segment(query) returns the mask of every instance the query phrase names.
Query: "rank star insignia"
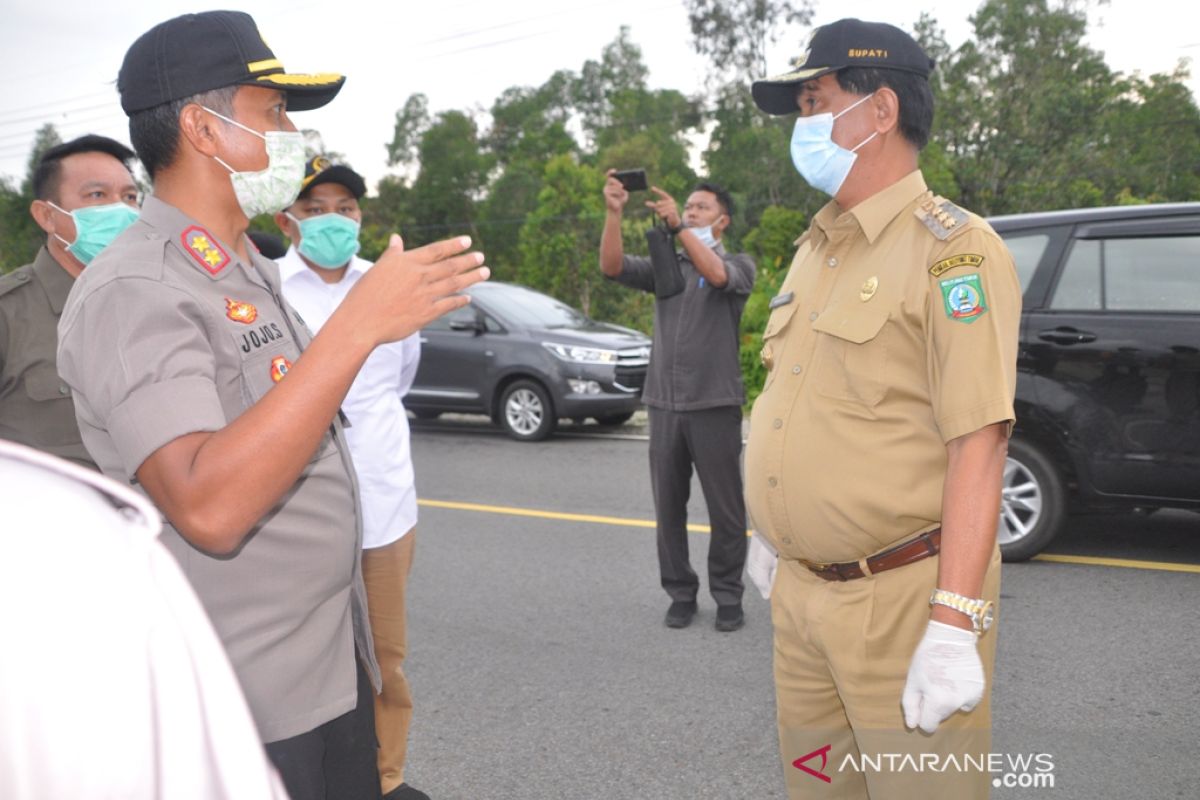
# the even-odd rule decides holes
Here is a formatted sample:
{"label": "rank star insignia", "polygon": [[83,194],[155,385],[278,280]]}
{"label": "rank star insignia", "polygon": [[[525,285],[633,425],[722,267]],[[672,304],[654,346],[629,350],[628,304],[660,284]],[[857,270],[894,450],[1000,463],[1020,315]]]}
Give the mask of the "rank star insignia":
{"label": "rank star insignia", "polygon": [[236,301],[230,298],[226,297],[226,314],[227,318],[233,321],[245,324],[250,324],[256,321],[258,315],[256,307],[252,304]]}
{"label": "rank star insignia", "polygon": [[291,362],[286,358],[282,356],[278,356],[271,360],[270,373],[272,381],[277,383],[283,379],[292,366]]}
{"label": "rank star insignia", "polygon": [[190,226],[181,235],[181,240],[185,250],[210,274],[215,276],[231,261],[230,257],[208,232],[198,226]]}
{"label": "rank star insignia", "polygon": [[942,293],[944,310],[948,318],[967,323],[975,321],[987,310],[986,301],[979,273],[941,280],[939,284]]}

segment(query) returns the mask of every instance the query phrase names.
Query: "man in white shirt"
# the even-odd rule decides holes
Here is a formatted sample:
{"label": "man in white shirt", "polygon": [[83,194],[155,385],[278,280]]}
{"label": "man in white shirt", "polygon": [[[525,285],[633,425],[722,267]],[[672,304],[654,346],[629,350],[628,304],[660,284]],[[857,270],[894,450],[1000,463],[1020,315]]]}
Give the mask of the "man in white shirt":
{"label": "man in white shirt", "polygon": [[[383,690],[375,699],[375,726],[380,745],[378,763],[384,800],[429,800],[427,795],[405,783],[403,773],[413,700],[401,666],[406,655],[405,586],[413,558],[417,510],[408,421],[401,400],[412,384],[420,356],[419,332],[399,342],[378,347],[366,361],[344,400],[343,410],[349,422],[345,432],[359,481],[363,513],[363,547],[362,566],[375,651],[383,678]],[[293,244],[278,262],[285,297],[315,334],[373,263],[356,257],[362,213],[358,201],[366,192],[365,180],[351,169],[320,156],[309,159],[301,192],[294,204],[275,215],[275,221]]]}

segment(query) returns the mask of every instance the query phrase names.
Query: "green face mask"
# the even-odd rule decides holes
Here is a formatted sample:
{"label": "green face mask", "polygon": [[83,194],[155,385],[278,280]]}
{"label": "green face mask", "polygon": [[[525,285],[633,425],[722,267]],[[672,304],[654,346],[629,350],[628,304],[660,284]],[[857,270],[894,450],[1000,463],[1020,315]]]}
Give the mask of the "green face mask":
{"label": "green face mask", "polygon": [[76,231],[76,236],[73,242],[68,242],[60,236],[53,234],[65,244],[68,252],[85,265],[89,263],[122,232],[138,219],[139,211],[122,202],[117,202],[105,205],[83,207],[69,212],[50,201],[45,201],[53,208],[72,217]]}
{"label": "green face mask", "polygon": [[327,213],[301,220],[289,213],[286,215],[298,224],[301,239],[297,248],[300,254],[317,266],[326,269],[337,269],[345,266],[360,249],[358,238],[360,227],[359,223],[339,213]]}

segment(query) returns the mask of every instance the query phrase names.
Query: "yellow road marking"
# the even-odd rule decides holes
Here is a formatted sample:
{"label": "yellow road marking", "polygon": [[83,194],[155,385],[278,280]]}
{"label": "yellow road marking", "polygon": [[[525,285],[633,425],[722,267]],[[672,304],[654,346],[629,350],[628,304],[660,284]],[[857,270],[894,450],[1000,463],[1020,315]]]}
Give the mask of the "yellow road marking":
{"label": "yellow road marking", "polygon": [[1102,557],[1080,556],[1049,554],[1034,555],[1034,560],[1062,563],[1166,571],[1200,574],[1200,565],[1166,562],[1130,560]]}
{"label": "yellow road marking", "polygon": [[[649,520],[570,513],[483,504],[421,499],[419,505],[429,507],[577,522],[582,522],[626,527],[655,528],[656,522]],[[1082,556],[1039,554],[1033,559],[1048,562],[1167,571],[1200,574],[1200,565]],[[688,524],[687,529],[692,532],[711,533],[710,525]]]}

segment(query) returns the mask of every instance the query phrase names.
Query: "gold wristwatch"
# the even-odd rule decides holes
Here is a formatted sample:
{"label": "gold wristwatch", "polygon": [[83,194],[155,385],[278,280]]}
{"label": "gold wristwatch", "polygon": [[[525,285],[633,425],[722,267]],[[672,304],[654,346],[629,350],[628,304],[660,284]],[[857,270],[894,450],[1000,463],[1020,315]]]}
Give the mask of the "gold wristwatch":
{"label": "gold wristwatch", "polygon": [[974,631],[977,635],[981,635],[989,629],[994,621],[995,605],[992,601],[968,598],[950,591],[935,588],[930,598],[930,605],[942,605],[963,613],[972,620]]}

